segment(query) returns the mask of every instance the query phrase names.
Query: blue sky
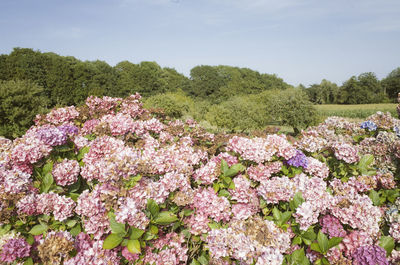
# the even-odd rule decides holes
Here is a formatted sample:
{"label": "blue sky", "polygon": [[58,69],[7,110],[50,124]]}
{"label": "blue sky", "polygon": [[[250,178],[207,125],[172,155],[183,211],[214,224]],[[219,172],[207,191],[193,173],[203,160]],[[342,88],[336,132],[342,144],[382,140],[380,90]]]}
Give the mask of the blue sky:
{"label": "blue sky", "polygon": [[13,47],[27,47],[42,51],[72,56],[82,60],[103,60],[113,65],[126,59],[134,63],[142,61],[155,61],[164,67],[171,67],[188,76],[191,68],[197,65],[228,65],[251,68],[262,73],[274,73],[289,83],[295,85],[301,83],[308,85],[319,82],[324,78],[340,84],[351,76],[366,72],[375,72],[379,78],[383,78],[391,71],[400,66],[400,0],[107,0],[0,0],[0,54],[9,54]]}

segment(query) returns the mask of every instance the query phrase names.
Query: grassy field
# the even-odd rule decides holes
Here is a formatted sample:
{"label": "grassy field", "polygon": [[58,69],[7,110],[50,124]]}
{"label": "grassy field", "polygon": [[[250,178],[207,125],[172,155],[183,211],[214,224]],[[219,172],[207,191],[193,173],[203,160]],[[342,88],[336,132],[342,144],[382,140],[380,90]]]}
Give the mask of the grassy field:
{"label": "grassy field", "polygon": [[315,105],[320,115],[325,118],[331,116],[337,116],[355,119],[363,119],[379,111],[386,112],[391,112],[392,116],[397,117],[396,106],[398,105],[394,103],[388,103],[386,104],[369,104],[347,105],[338,105],[334,104],[320,105]]}

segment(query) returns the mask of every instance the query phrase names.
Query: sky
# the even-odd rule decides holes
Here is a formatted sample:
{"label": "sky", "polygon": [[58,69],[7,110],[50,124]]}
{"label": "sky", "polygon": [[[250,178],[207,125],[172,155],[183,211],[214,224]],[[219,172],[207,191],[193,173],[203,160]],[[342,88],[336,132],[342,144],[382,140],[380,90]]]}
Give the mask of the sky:
{"label": "sky", "polygon": [[327,79],[340,85],[352,76],[367,72],[374,72],[380,80],[400,65],[400,0],[63,0],[0,0],[0,54],[9,54],[14,47],[32,48],[44,52],[52,52],[65,56],[73,56],[81,60],[102,60],[114,66],[119,62],[126,60],[136,63],[143,61],[156,61],[160,66],[173,68],[189,77],[191,68],[198,65],[226,65],[251,68],[262,73],[275,74],[290,84],[295,85],[302,84],[307,86]]}

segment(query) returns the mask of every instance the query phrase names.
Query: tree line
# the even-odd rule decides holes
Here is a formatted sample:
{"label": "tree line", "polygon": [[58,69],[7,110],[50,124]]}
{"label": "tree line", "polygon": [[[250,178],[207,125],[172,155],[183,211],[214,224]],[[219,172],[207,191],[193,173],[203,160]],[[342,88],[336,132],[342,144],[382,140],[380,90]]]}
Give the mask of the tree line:
{"label": "tree line", "polygon": [[259,129],[270,123],[288,124],[297,130],[312,123],[313,119],[301,117],[315,112],[310,102],[317,104],[336,103],[351,104],[385,102],[396,99],[396,92],[400,90],[400,68],[395,70],[382,80],[378,80],[373,73],[366,73],[356,77],[352,77],[341,86],[325,80],[309,87],[300,86],[295,88],[276,75],[260,73],[251,69],[228,66],[214,66],[202,65],[192,68],[189,78],[172,68],[158,66],[156,62],[141,62],[136,64],[125,60],[112,67],[104,61],[82,61],[70,56],[61,56],[54,53],[42,52],[27,48],[14,48],[11,54],[0,54],[0,135],[13,138],[22,134],[31,124],[35,114],[45,112],[54,107],[82,104],[89,95],[102,96],[125,97],[138,91],[143,97],[148,108],[162,108],[166,114],[174,118],[191,117],[204,122],[206,127],[224,128],[234,131],[242,131],[248,129]]}

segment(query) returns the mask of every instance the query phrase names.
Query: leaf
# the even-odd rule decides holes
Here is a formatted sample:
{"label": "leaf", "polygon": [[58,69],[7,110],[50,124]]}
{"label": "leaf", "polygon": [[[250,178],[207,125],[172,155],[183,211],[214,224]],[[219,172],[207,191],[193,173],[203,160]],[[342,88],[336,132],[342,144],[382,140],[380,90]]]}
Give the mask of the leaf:
{"label": "leaf", "polygon": [[329,239],[328,244],[328,249],[329,249],[336,246],[341,242],[342,242],[343,238],[341,237],[333,237]]}
{"label": "leaf", "polygon": [[143,236],[142,238],[147,241],[147,240],[151,240],[155,238],[156,236],[156,235],[149,232],[146,232]]}
{"label": "leaf", "polygon": [[47,193],[49,190],[51,186],[54,182],[54,181],[53,177],[51,173],[46,173],[48,174],[45,174],[43,179],[41,192],[43,193]]}
{"label": "leaf", "polygon": [[275,207],[274,207],[272,211],[273,215],[275,220],[280,221],[282,217],[282,215],[280,211]]}
{"label": "leaf", "polygon": [[154,220],[155,223],[162,225],[167,225],[172,223],[178,220],[177,216],[173,213],[168,211],[164,211],[164,212],[159,213],[157,217]]}
{"label": "leaf", "polygon": [[221,161],[221,171],[223,174],[224,176],[226,172],[229,168],[227,163],[223,158]]}
{"label": "leaf", "polygon": [[313,228],[311,226],[309,229],[301,234],[301,237],[312,241],[316,239],[317,235],[315,233]]}
{"label": "leaf", "polygon": [[159,231],[158,227],[154,225],[150,225],[150,229],[149,230],[151,234],[157,235]]}
{"label": "leaf", "polygon": [[204,255],[201,255],[198,259],[199,262],[203,265],[207,265],[209,263],[207,259]]}
{"label": "leaf", "polygon": [[132,240],[134,240],[138,239],[143,235],[145,231],[134,227],[130,228],[132,229],[132,231],[129,238]]}
{"label": "leaf", "polygon": [[66,223],[66,225],[70,228],[74,227],[76,225],[77,221],[75,220],[68,220]]}
{"label": "leaf", "polygon": [[228,192],[226,189],[221,189],[218,194],[219,196],[228,197],[230,196],[229,190]]}
{"label": "leaf", "polygon": [[245,167],[241,164],[234,164],[236,165],[232,165],[232,167],[227,170],[224,175],[227,177],[232,177],[236,175],[241,171],[244,171],[245,169]]}
{"label": "leaf", "polygon": [[45,175],[52,172],[53,168],[53,162],[51,161],[47,162],[43,167],[42,171],[42,175]]}
{"label": "leaf", "polygon": [[380,246],[386,250],[388,256],[390,255],[395,246],[395,242],[393,238],[389,236],[382,236],[380,239],[379,246]]}
{"label": "leaf", "polygon": [[300,245],[302,242],[302,238],[299,236],[297,236],[293,239],[292,244],[293,245]]}
{"label": "leaf", "polygon": [[40,235],[47,231],[48,229],[47,225],[39,224],[37,225],[36,225],[28,232],[31,234],[37,236],[35,235]]}
{"label": "leaf", "polygon": [[374,190],[370,190],[369,195],[368,195],[371,200],[372,201],[374,206],[379,206],[380,204],[380,198],[378,192],[377,192]]}
{"label": "leaf", "polygon": [[116,247],[122,242],[123,238],[118,234],[114,234],[112,233],[104,240],[103,245],[103,249],[112,249]]}
{"label": "leaf", "polygon": [[283,213],[282,213],[280,221],[279,220],[280,225],[282,225],[288,221],[292,215],[292,212],[291,211],[287,211]]}
{"label": "leaf", "polygon": [[148,199],[147,204],[147,208],[150,212],[153,218],[157,217],[157,216],[159,213],[159,205],[152,199]]}
{"label": "leaf", "polygon": [[317,238],[318,244],[323,254],[329,249],[329,241],[326,235],[320,230],[318,233]]}
{"label": "leaf", "polygon": [[193,259],[190,265],[200,265],[202,264],[195,259]]}
{"label": "leaf", "polygon": [[34,264],[32,258],[28,258],[23,264],[24,265],[33,265]]}
{"label": "leaf", "polygon": [[320,248],[318,243],[315,242],[311,244],[310,247],[311,249],[322,254],[322,252]]}
{"label": "leaf", "polygon": [[292,259],[292,264],[306,265],[310,264],[309,260],[307,259],[305,255],[304,248],[300,248],[302,249],[295,250],[291,255]]}
{"label": "leaf", "polygon": [[135,240],[129,240],[127,246],[128,250],[132,253],[134,254],[138,254],[142,252],[141,251],[140,242],[138,240],[134,239]]}
{"label": "leaf", "polygon": [[304,200],[302,196],[302,193],[301,192],[297,192],[293,198],[292,202],[291,200],[289,204],[289,205],[292,211],[296,210],[296,208],[304,202]]}
{"label": "leaf", "polygon": [[362,157],[359,162],[358,165],[359,169],[366,169],[374,160],[374,159],[373,155],[369,154],[367,154],[363,156]]}
{"label": "leaf", "polygon": [[90,149],[90,147],[86,146],[82,148],[78,151],[77,158],[77,160],[80,161],[82,160],[86,153],[88,153]]}
{"label": "leaf", "polygon": [[77,225],[70,230],[71,235],[74,236],[78,235],[81,231],[81,226],[78,222],[78,225]]}
{"label": "leaf", "polygon": [[118,234],[122,236],[120,237],[124,237],[125,236],[127,232],[125,230],[125,224],[120,223],[116,221],[114,213],[110,212],[108,214],[110,226],[111,230],[113,234]]}

